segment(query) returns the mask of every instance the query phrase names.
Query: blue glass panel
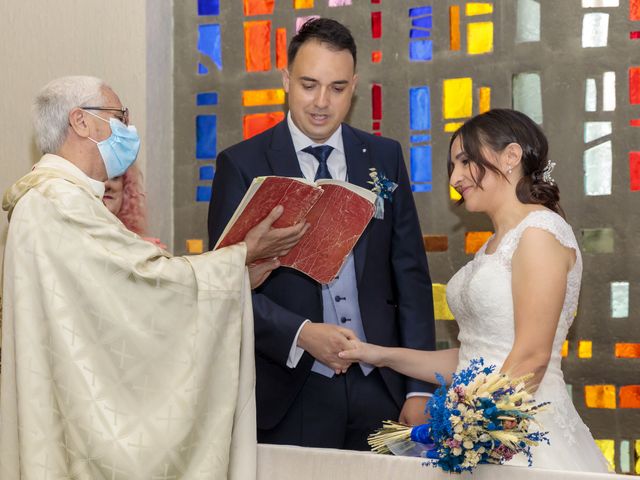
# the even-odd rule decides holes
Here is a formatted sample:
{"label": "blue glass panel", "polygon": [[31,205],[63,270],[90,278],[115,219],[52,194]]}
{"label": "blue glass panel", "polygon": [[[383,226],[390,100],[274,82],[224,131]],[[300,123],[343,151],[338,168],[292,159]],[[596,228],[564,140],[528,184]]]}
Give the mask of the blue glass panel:
{"label": "blue glass panel", "polygon": [[432,40],[417,40],[415,41],[411,41],[409,45],[409,54],[410,60],[415,61],[427,61],[432,59]]}
{"label": "blue glass panel", "polygon": [[208,68],[204,65],[200,63],[198,65],[198,74],[203,75],[201,74],[206,74],[209,72]]}
{"label": "blue glass panel", "polygon": [[412,27],[417,27],[428,28],[428,29],[432,28],[432,17],[430,16],[425,16],[425,17],[413,19],[411,23]]}
{"label": "blue glass panel", "polygon": [[410,147],[411,180],[413,182],[432,182],[432,169],[431,146],[429,145]]}
{"label": "blue glass panel", "polygon": [[430,94],[428,86],[410,88],[410,130],[430,130]]}
{"label": "blue glass panel", "polygon": [[411,143],[423,143],[428,142],[431,140],[431,136],[427,134],[423,134],[425,135],[411,135],[410,140]]}
{"label": "blue glass panel", "polygon": [[417,192],[431,192],[432,190],[432,184],[428,183],[429,184],[412,184],[411,187],[412,191]]}
{"label": "blue glass panel", "polygon": [[431,36],[431,32],[429,30],[415,29],[411,29],[410,32],[410,38],[428,38]]}
{"label": "blue glass panel", "polygon": [[212,190],[211,186],[197,186],[196,191],[196,201],[199,202],[209,202],[211,199]]}
{"label": "blue glass panel", "polygon": [[203,166],[199,167],[199,180],[213,180],[215,171],[213,165],[205,165],[207,166]]}
{"label": "blue glass panel", "polygon": [[220,71],[222,68],[221,47],[220,24],[204,24],[198,26],[199,35],[198,38],[198,43],[197,47],[199,52],[210,57]]}
{"label": "blue glass panel", "polygon": [[216,155],[217,120],[216,115],[198,115],[196,118],[196,158],[201,159],[213,159]]}
{"label": "blue glass panel", "polygon": [[197,94],[196,102],[198,106],[203,105],[217,105],[218,101],[218,96],[216,92],[206,92]]}
{"label": "blue glass panel", "polygon": [[198,15],[219,15],[219,0],[198,0]]}
{"label": "blue glass panel", "polygon": [[429,14],[433,13],[432,12],[432,6],[425,6],[421,7],[409,8],[409,16],[412,17]]}

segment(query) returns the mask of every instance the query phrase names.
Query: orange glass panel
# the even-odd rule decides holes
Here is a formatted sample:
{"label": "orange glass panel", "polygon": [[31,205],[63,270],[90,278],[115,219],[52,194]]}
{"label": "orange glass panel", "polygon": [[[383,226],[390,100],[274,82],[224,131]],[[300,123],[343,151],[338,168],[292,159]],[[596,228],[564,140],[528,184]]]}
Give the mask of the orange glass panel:
{"label": "orange glass panel", "polygon": [[297,9],[307,9],[314,8],[314,0],[294,0],[294,8]]}
{"label": "orange glass panel", "polygon": [[640,358],[640,343],[616,343],[615,348],[615,356],[618,358]]}
{"label": "orange glass panel", "polygon": [[479,113],[483,113],[491,109],[491,87],[481,87],[479,90]]}
{"label": "orange glass panel", "polygon": [[565,340],[562,345],[561,351],[561,355],[564,359],[565,358],[568,356],[568,342],[569,341]]}
{"label": "orange glass panel", "polygon": [[242,93],[242,102],[243,106],[248,107],[266,105],[277,105],[284,104],[285,98],[285,93],[283,89],[266,89],[262,90],[244,90]]}
{"label": "orange glass panel", "polygon": [[276,68],[280,69],[288,67],[287,66],[288,61],[287,56],[287,45],[286,28],[276,28]]}
{"label": "orange glass panel", "polygon": [[201,239],[188,239],[187,238],[186,243],[187,252],[191,254],[199,254],[203,253],[203,240]]}
{"label": "orange glass panel", "polygon": [[265,20],[261,21],[256,21],[244,22],[245,56],[245,64],[247,72],[262,71],[266,71],[271,69],[270,43],[271,29],[271,21]]}
{"label": "orange glass panel", "polygon": [[270,112],[268,113],[261,113],[245,115],[243,118],[243,138],[246,139],[250,138],[262,132],[275,125],[284,119],[284,112]]}
{"label": "orange glass panel", "polygon": [[627,385],[625,386],[621,386],[619,390],[620,400],[620,408],[640,408],[640,385]]}
{"label": "orange glass panel", "polygon": [[261,15],[269,15],[273,14],[275,0],[244,0],[244,16]]}
{"label": "orange glass panel", "polygon": [[449,9],[450,43],[450,50],[461,50],[460,27],[460,6],[451,6]]}
{"label": "orange glass panel", "polygon": [[480,231],[478,232],[466,232],[465,237],[465,253],[470,254],[475,254],[493,234],[492,232],[484,232]]}
{"label": "orange glass panel", "polygon": [[592,356],[592,341],[582,340],[580,340],[578,346],[578,357],[581,358],[591,358]]}
{"label": "orange glass panel", "polygon": [[630,20],[635,21],[636,21],[640,20],[640,0],[630,0],[629,4],[630,6]]}
{"label": "orange glass panel", "polygon": [[375,50],[377,51],[372,51],[372,62],[375,63],[379,63],[382,59],[382,53],[383,52]]}
{"label": "orange glass panel", "polygon": [[616,394],[614,385],[585,385],[585,403],[588,408],[597,408],[616,409]]}

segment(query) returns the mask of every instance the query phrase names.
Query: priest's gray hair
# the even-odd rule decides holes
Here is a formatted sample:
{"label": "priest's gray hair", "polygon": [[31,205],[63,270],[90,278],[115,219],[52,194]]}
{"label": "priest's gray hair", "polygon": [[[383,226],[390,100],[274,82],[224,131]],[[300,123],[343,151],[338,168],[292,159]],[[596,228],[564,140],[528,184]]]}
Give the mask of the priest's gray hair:
{"label": "priest's gray hair", "polygon": [[102,79],[89,76],[66,76],[54,80],[47,84],[38,94],[34,102],[33,112],[36,144],[43,153],[57,153],[62,146],[69,132],[69,114],[74,108],[82,106],[103,106],[104,100],[102,89],[108,87]]}

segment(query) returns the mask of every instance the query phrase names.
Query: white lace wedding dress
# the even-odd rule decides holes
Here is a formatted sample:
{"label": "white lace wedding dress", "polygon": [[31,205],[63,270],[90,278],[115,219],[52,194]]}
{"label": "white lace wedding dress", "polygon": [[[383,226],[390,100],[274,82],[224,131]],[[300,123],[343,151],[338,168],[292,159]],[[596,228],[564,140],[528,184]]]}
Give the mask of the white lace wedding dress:
{"label": "white lace wedding dress", "polygon": [[[567,279],[567,290],[553,345],[552,353],[546,373],[535,395],[537,401],[551,401],[549,411],[541,412],[537,417],[544,430],[549,432],[550,446],[541,445],[532,449],[533,467],[560,470],[607,472],[607,463],[593,439],[589,430],[579,417],[568,394],[561,369],[561,347],[573,320],[576,311],[582,274],[582,261],[577,243],[571,227],[559,215],[547,210],[539,210],[529,213],[519,225],[507,233],[493,254],[485,254],[486,244],[477,252],[476,257],[454,275],[447,286],[447,301],[459,325],[459,336],[460,344],[458,370],[467,366],[472,358],[484,357],[486,364],[494,364],[499,370],[510,351],[514,340],[514,319],[511,280],[511,262],[512,256],[524,231],[528,228],[538,228],[552,233],[562,245],[576,250],[577,260]],[[527,465],[525,455],[518,455],[508,464]]]}

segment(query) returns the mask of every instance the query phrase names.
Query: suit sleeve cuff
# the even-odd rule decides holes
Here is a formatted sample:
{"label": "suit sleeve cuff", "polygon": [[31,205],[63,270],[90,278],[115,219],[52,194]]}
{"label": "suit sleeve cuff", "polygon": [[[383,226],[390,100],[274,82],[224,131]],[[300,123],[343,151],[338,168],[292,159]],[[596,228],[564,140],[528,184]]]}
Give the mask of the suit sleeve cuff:
{"label": "suit sleeve cuff", "polygon": [[307,319],[300,325],[294,338],[290,349],[286,364],[287,367],[292,369],[296,367],[305,351],[305,350],[297,345],[299,335],[304,325],[311,320]]}

